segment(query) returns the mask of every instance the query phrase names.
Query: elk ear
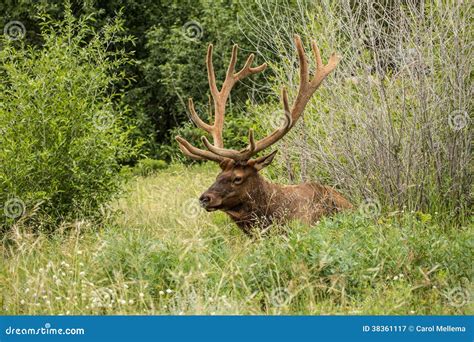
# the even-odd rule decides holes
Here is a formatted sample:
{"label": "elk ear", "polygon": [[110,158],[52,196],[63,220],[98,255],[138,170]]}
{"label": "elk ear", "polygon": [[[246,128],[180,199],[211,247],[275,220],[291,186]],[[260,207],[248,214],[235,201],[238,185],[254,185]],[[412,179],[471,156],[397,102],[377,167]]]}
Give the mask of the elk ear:
{"label": "elk ear", "polygon": [[265,156],[260,157],[253,160],[249,161],[249,164],[254,167],[257,171],[259,171],[265,167],[271,164],[278,150],[276,150],[271,153]]}

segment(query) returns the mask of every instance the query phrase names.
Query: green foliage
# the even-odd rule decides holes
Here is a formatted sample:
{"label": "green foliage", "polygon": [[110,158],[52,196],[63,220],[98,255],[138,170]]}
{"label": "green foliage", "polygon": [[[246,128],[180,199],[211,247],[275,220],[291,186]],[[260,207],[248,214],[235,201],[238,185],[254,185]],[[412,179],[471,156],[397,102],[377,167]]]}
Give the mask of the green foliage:
{"label": "green foliage", "polygon": [[41,38],[43,42],[43,48],[27,47],[16,41],[3,40],[0,52],[0,203],[5,206],[0,226],[7,227],[18,219],[34,219],[38,230],[62,219],[93,215],[119,191],[121,183],[118,175],[120,162],[129,158],[133,151],[128,140],[131,130],[123,114],[127,109],[120,106],[121,94],[115,85],[127,79],[121,68],[131,62],[127,52],[113,48],[114,44],[129,41],[130,37],[123,35],[123,22],[119,17],[97,32],[89,25],[94,17],[83,17],[77,20],[67,8],[64,21],[54,21],[43,18]]}

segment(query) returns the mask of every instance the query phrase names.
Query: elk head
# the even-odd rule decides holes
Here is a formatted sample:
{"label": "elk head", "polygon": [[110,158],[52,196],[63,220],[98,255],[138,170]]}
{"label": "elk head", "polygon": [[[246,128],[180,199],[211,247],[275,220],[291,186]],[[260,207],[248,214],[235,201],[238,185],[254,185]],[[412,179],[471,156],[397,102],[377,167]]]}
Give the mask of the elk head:
{"label": "elk head", "polygon": [[315,75],[310,79],[308,64],[300,37],[295,35],[295,43],[300,65],[300,82],[297,96],[290,109],[286,88],[282,87],[281,96],[285,118],[283,125],[269,135],[257,141],[255,140],[253,132],[250,128],[248,135],[248,146],[240,151],[224,148],[222,134],[225,112],[225,106],[231,90],[238,81],[248,76],[263,71],[266,67],[266,63],[256,67],[251,67],[254,57],[253,53],[249,56],[241,71],[235,72],[238,45],[234,45],[228,69],[221,90],[217,89],[212,60],[212,44],[208,46],[206,62],[209,84],[215,111],[213,125],[209,124],[200,119],[195,110],[192,99],[189,99],[189,110],[194,123],[212,136],[213,140],[212,145],[204,135],[201,139],[207,150],[195,147],[182,137],[177,135],[176,139],[182,152],[188,157],[198,160],[210,160],[219,163],[222,170],[218,176],[215,183],[205,192],[200,196],[200,203],[208,211],[218,210],[233,211],[245,204],[249,199],[258,197],[257,192],[262,190],[262,178],[258,175],[259,171],[271,163],[277,151],[264,156],[252,159],[255,155],[274,144],[289,132],[302,114],[306,105],[315,91],[326,77],[337,65],[339,58],[334,52],[330,58],[328,64],[323,64],[316,42],[312,40],[312,49],[317,69]]}

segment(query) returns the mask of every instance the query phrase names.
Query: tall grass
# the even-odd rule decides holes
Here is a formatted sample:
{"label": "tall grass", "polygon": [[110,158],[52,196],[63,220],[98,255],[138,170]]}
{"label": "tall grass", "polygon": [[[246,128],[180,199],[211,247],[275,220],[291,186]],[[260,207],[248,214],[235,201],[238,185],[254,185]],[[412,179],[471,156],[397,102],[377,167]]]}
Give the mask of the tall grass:
{"label": "tall grass", "polygon": [[217,168],[206,165],[197,167],[174,166],[150,178],[137,178],[129,184],[129,194],[115,204],[116,212],[103,227],[94,227],[86,221],[80,221],[59,231],[52,237],[32,234],[25,228],[12,231],[1,245],[0,277],[2,313],[10,314],[340,314],[462,314],[473,311],[469,303],[471,287],[472,233],[466,227],[456,230],[440,225],[438,216],[430,217],[421,213],[397,212],[371,217],[355,212],[326,219],[311,228],[294,222],[286,228],[286,234],[272,234],[264,238],[248,239],[223,213],[208,213],[198,208],[196,198],[212,180]]}

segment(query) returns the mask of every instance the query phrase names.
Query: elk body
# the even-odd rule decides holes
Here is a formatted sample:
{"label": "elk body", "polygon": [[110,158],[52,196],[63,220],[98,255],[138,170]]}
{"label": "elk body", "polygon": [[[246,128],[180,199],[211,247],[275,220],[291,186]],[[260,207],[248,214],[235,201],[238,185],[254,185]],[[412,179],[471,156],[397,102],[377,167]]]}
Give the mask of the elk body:
{"label": "elk body", "polygon": [[253,54],[249,56],[243,68],[236,74],[235,69],[237,58],[237,45],[234,45],[230,62],[221,90],[217,88],[212,60],[213,45],[209,45],[207,53],[207,67],[209,83],[215,111],[214,123],[210,125],[201,120],[195,111],[192,99],[189,99],[189,108],[193,122],[212,136],[213,145],[205,137],[201,138],[207,149],[197,148],[181,137],[176,137],[182,152],[188,157],[199,160],[209,160],[219,163],[221,170],[214,183],[199,199],[202,207],[209,211],[220,210],[226,212],[245,233],[250,234],[255,226],[265,227],[274,222],[285,222],[296,218],[307,223],[313,223],[323,216],[353,207],[344,197],[333,188],[316,183],[309,183],[285,186],[268,182],[258,172],[271,163],[277,151],[261,157],[252,158],[260,152],[274,144],[290,131],[302,114],[306,105],[323,80],[337,65],[339,58],[334,52],[325,66],[323,63],[316,42],[312,40],[312,49],[317,69],[316,74],[310,79],[308,64],[300,37],[295,35],[295,43],[300,65],[300,82],[297,96],[290,109],[286,88],[282,89],[281,95],[285,116],[283,125],[263,139],[256,141],[251,128],[248,135],[249,145],[241,151],[224,148],[222,136],[226,103],[232,88],[238,81],[252,74],[262,71],[266,68],[266,63],[256,67],[251,67],[254,58]]}

